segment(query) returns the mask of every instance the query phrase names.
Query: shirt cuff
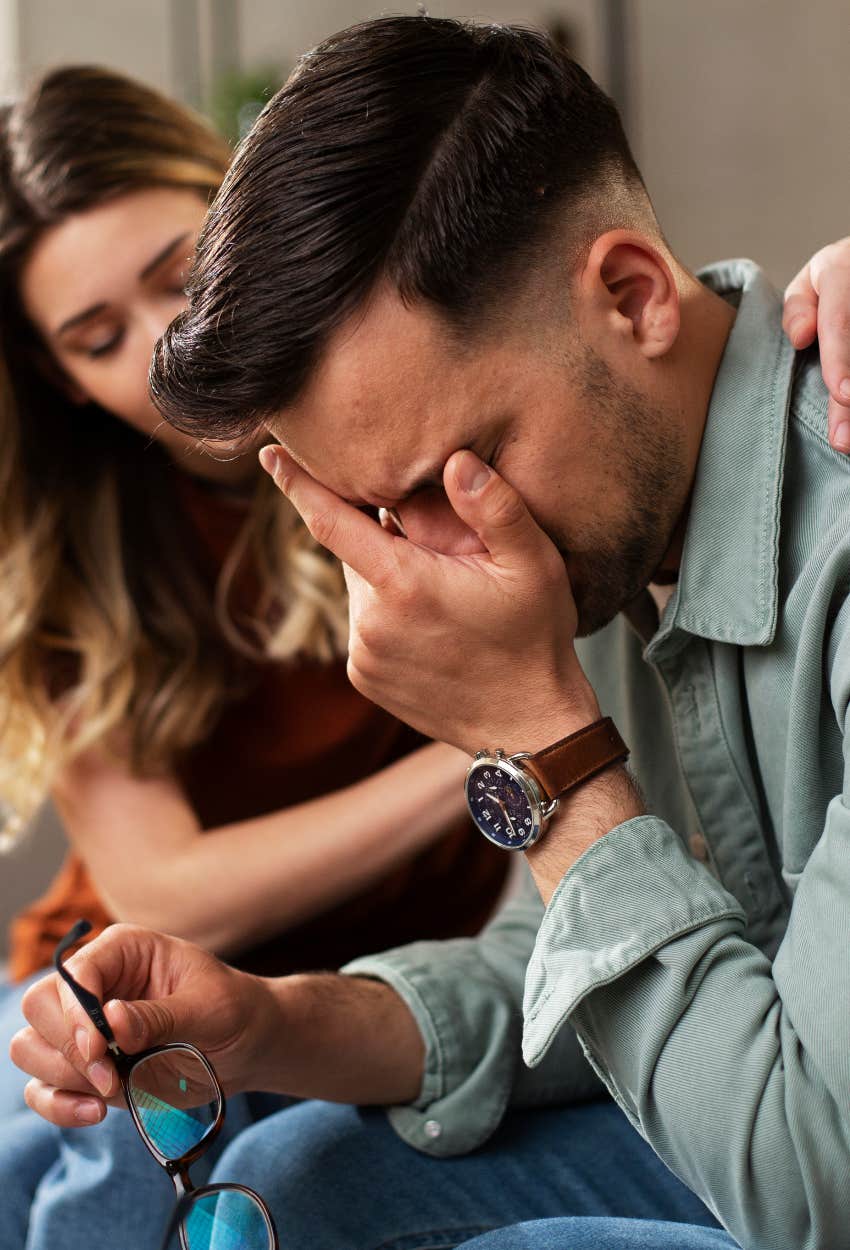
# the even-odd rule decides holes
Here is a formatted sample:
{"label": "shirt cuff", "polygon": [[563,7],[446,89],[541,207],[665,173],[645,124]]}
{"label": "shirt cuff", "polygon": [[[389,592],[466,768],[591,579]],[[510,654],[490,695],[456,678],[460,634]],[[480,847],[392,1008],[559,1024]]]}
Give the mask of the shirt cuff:
{"label": "shirt cuff", "polygon": [[643,815],[623,823],[591,845],[561,880],[546,909],[527,971],[524,1001],[523,1059],[530,1067],[540,1063],[558,1032],[584,998],[595,989],[616,980],[674,938],[725,917],[747,918],[739,902],[719,884],[707,869],[688,855],[678,837],[662,819]]}
{"label": "shirt cuff", "polygon": [[443,950],[435,952],[433,943],[417,944],[352,961],[341,972],[381,980],[391,986],[408,1006],[420,1030],[426,1049],[424,1075],[418,1097],[412,1103],[385,1108],[394,1131],[413,1148],[433,1156],[446,1157],[468,1153],[486,1141],[500,1124],[509,1100],[522,1036],[518,997],[513,1003],[493,986],[492,998],[485,991],[483,999],[474,989],[476,971],[481,969],[474,942],[461,939],[436,944]]}

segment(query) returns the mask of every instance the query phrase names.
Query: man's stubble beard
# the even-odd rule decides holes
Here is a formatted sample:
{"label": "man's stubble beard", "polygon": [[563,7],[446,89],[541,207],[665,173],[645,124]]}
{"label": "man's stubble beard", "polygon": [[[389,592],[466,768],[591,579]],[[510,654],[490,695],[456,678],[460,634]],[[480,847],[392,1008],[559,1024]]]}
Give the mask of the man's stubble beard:
{"label": "man's stubble beard", "polygon": [[582,552],[575,551],[557,534],[552,535],[567,565],[578,614],[578,637],[589,635],[604,627],[648,585],[668,549],[687,495],[687,471],[684,436],[680,419],[674,411],[654,405],[637,389],[618,382],[602,360],[592,355],[583,371],[583,400],[587,403],[588,421],[598,423],[594,432],[612,490],[624,494],[625,504],[615,522],[589,524],[582,537]]}

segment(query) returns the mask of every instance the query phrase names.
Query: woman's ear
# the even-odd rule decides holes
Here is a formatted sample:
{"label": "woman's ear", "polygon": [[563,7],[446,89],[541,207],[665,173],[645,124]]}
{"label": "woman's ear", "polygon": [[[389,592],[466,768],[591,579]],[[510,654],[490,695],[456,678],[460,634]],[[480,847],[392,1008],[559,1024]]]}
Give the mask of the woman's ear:
{"label": "woman's ear", "polygon": [[627,341],[647,359],[660,358],[668,353],[677,339],[680,326],[679,294],[671,268],[664,256],[649,239],[634,231],[613,230],[597,238],[591,249],[580,278],[582,294],[589,303],[592,314],[602,320],[600,328],[606,334],[612,333]]}

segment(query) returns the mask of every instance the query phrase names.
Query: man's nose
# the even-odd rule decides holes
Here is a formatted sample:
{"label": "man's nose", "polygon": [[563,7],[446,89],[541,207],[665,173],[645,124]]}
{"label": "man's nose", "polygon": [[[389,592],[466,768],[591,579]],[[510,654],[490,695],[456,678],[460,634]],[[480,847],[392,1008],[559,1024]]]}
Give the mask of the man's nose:
{"label": "man's nose", "polygon": [[462,522],[452,509],[443,489],[434,487],[421,491],[396,507],[396,511],[409,540],[443,554],[462,555],[478,553],[486,550],[476,533]]}

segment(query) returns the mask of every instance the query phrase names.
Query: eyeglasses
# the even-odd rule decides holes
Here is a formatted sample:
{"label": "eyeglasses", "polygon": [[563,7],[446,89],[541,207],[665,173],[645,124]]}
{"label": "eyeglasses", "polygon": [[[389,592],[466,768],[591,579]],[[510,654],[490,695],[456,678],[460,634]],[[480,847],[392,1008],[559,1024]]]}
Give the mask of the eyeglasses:
{"label": "eyeglasses", "polygon": [[120,1050],[97,997],[78,983],[63,964],[63,955],[92,929],[88,921],[79,920],[58,944],[54,956],[54,965],[108,1045],[130,1113],[146,1147],[171,1178],[178,1197],[161,1249],[166,1250],[178,1230],[181,1250],[280,1250],[277,1233],[269,1210],[259,1195],[244,1186],[228,1183],[193,1188],[188,1168],[207,1151],[224,1124],[225,1102],[222,1088],[210,1061],[191,1044],[171,1043],[129,1056]]}

